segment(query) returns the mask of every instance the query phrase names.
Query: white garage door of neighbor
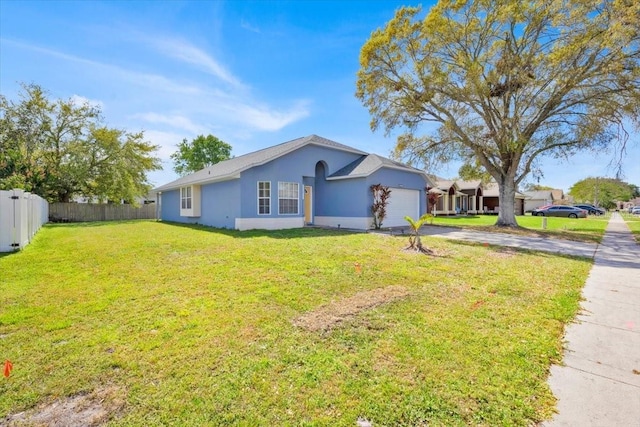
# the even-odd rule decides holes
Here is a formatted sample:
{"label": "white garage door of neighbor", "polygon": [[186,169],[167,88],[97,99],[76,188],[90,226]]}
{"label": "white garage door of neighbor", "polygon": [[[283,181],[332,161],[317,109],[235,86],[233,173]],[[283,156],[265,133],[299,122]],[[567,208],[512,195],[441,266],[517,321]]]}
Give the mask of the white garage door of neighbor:
{"label": "white garage door of neighbor", "polygon": [[419,216],[420,196],[420,190],[414,190],[395,188],[391,188],[391,194],[388,201],[386,218],[383,220],[382,227],[404,226],[408,224],[404,218],[405,216],[409,216],[416,220]]}

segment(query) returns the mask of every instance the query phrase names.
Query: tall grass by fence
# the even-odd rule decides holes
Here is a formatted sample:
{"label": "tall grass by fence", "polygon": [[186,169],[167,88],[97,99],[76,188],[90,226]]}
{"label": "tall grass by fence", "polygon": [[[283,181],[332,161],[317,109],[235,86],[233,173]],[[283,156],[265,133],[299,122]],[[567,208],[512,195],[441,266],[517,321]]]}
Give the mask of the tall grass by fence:
{"label": "tall grass by fence", "polygon": [[51,203],[49,206],[49,217],[52,222],[81,222],[104,221],[120,220],[143,219],[156,219],[156,208],[155,204],[146,204],[139,207],[123,204],[100,204],[78,203]]}
{"label": "tall grass by fence", "polygon": [[36,195],[17,189],[7,191],[5,190],[0,190],[0,252],[8,252],[20,249],[27,245],[43,224],[48,221],[48,205],[47,201]]}

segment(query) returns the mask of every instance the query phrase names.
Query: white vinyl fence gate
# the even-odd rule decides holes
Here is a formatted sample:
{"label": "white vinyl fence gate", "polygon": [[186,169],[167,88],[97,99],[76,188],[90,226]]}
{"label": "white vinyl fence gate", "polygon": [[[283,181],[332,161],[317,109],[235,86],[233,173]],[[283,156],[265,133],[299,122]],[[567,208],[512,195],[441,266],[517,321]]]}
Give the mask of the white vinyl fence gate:
{"label": "white vinyl fence gate", "polygon": [[48,202],[36,195],[17,189],[6,191],[0,190],[0,252],[8,252],[18,250],[24,248],[31,240],[44,223],[48,222]]}

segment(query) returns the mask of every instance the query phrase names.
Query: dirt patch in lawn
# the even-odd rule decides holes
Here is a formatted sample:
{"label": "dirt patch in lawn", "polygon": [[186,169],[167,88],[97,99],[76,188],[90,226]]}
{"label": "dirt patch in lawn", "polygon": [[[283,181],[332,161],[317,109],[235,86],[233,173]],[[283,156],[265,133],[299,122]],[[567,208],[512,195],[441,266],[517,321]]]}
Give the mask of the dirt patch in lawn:
{"label": "dirt patch in lawn", "polygon": [[490,253],[489,254],[489,255],[495,258],[505,259],[506,258],[511,258],[517,255],[519,253],[515,249],[507,247],[502,247]]}
{"label": "dirt patch in lawn", "polygon": [[30,410],[7,416],[4,420],[0,419],[0,424],[13,427],[24,426],[71,427],[81,427],[88,426],[93,427],[102,425],[120,413],[125,405],[124,392],[120,387],[111,386],[89,393],[84,393],[57,400],[53,402]]}
{"label": "dirt patch in lawn", "polygon": [[375,307],[384,304],[407,297],[410,293],[407,289],[401,286],[390,286],[369,291],[364,291],[347,298],[332,302],[313,311],[304,314],[293,321],[294,325],[309,331],[328,331],[337,326],[343,322],[352,318],[361,312]]}

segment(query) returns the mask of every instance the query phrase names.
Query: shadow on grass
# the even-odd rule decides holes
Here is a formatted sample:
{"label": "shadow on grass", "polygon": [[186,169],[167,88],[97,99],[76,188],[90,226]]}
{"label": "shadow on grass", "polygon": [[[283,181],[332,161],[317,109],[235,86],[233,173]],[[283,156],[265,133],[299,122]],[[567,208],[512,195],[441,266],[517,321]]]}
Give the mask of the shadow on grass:
{"label": "shadow on grass", "polygon": [[[448,216],[444,215],[434,217],[435,221],[439,218],[444,218],[447,220],[463,220],[461,221],[467,220],[471,220],[479,218],[484,218],[488,216],[484,215],[454,215]],[[496,216],[492,215],[490,217],[495,220]]]}
{"label": "shadow on grass", "polygon": [[57,222],[49,222],[44,225],[45,227],[58,228],[79,228],[98,227],[111,226],[117,224],[136,224],[148,222],[157,222],[156,220],[144,219],[134,219],[130,220],[119,220],[103,221],[81,222],[67,222],[63,223]]}
{"label": "shadow on grass", "polygon": [[85,228],[106,227],[123,224],[139,224],[151,222],[156,223],[160,226],[180,227],[188,229],[220,234],[235,238],[244,238],[267,237],[281,239],[319,237],[340,235],[361,234],[366,232],[364,231],[346,229],[311,227],[280,230],[267,230],[261,229],[242,231],[214,227],[198,224],[191,224],[167,221],[163,221],[144,219],[138,220],[122,220],[106,221],[84,222],[60,223],[47,223],[44,227],[55,228]]}
{"label": "shadow on grass", "polygon": [[[82,228],[112,226],[118,224],[139,224],[149,222],[156,222],[163,225],[186,228],[221,234],[236,238],[268,237],[281,239],[314,237],[355,234],[370,232],[379,232],[385,234],[408,234],[408,227],[400,227],[384,228],[380,230],[360,230],[329,228],[309,227],[281,230],[266,230],[262,229],[242,231],[214,227],[197,224],[191,224],[167,221],[161,221],[145,219],[136,219],[132,220],[101,221],[91,222],[57,223],[47,223],[44,227],[59,228]],[[588,229],[556,230],[537,230],[520,226],[515,228],[505,227],[498,227],[493,225],[443,224],[428,224],[424,226],[432,231],[425,234],[436,234],[445,233],[453,229],[466,229],[483,232],[501,233],[535,237],[552,238],[593,243],[600,243],[604,233]],[[458,219],[470,218],[462,216]]]}
{"label": "shadow on grass", "polygon": [[19,251],[12,251],[10,252],[0,252],[0,259],[11,256],[12,255],[19,253]]}
{"label": "shadow on grass", "polygon": [[267,230],[261,229],[241,231],[228,229],[218,228],[197,224],[189,224],[165,221],[158,222],[161,226],[178,227],[219,234],[235,238],[246,238],[267,237],[277,239],[308,238],[313,238],[330,236],[345,235],[362,234],[366,232],[357,230],[310,227],[299,228],[279,230]]}

